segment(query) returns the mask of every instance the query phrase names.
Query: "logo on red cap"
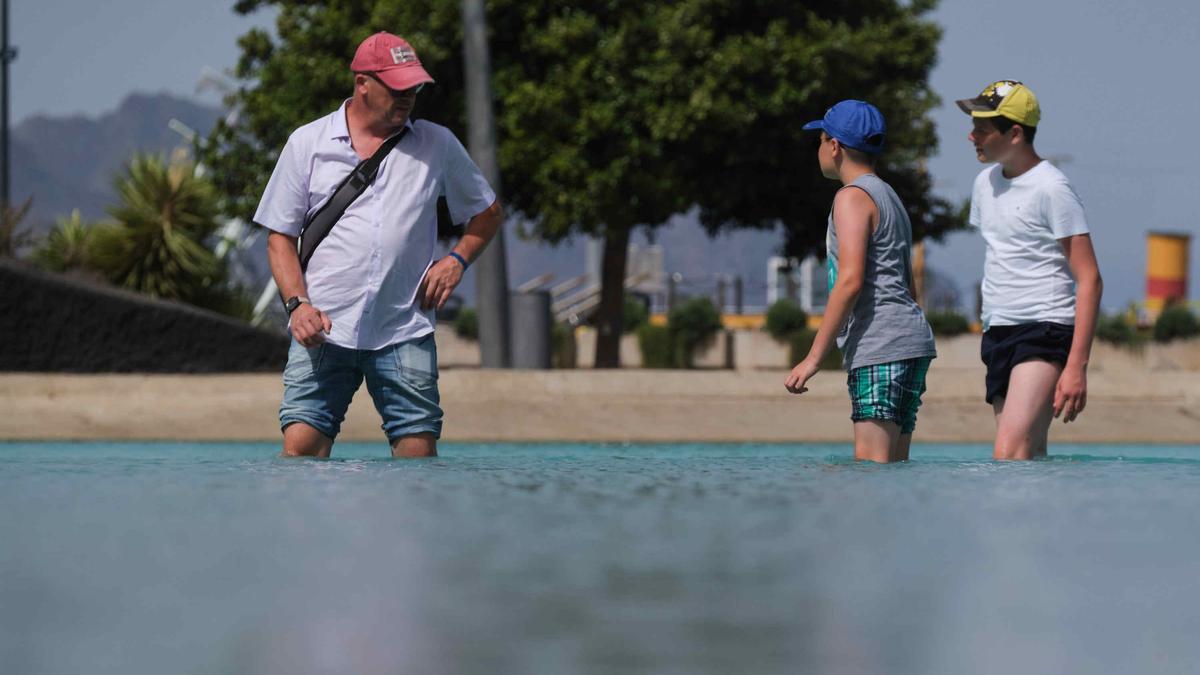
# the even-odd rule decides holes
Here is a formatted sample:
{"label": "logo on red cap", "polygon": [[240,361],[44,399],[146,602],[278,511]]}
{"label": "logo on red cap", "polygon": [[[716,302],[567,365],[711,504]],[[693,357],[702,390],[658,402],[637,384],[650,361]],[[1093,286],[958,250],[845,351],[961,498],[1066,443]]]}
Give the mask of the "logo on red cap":
{"label": "logo on red cap", "polygon": [[394,64],[400,64],[417,60],[415,52],[410,48],[406,46],[395,46],[390,49],[390,54]]}

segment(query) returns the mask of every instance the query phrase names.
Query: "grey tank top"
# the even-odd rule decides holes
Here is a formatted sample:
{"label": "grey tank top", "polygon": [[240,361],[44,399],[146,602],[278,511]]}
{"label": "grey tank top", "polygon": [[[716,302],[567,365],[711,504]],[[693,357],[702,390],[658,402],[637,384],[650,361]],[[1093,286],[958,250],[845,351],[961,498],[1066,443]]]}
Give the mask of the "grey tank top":
{"label": "grey tank top", "polygon": [[[879,212],[878,225],[869,238],[863,286],[846,324],[838,336],[837,343],[844,356],[843,366],[848,371],[873,364],[936,356],[933,334],[920,307],[910,295],[912,233],[910,220],[900,199],[891,186],[873,174],[865,174],[842,189],[862,189],[871,197]],[[828,220],[827,235],[828,277],[830,290],[836,281],[838,266],[838,241],[831,210]]]}

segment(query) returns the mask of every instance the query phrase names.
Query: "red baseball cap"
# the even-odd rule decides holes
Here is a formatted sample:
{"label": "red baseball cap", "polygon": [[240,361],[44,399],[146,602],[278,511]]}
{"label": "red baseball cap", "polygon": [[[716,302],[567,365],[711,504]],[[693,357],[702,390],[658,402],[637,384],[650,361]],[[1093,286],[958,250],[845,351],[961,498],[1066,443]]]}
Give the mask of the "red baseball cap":
{"label": "red baseball cap", "polygon": [[359,46],[350,67],[351,71],[358,73],[370,72],[375,73],[386,86],[397,91],[411,88],[421,84],[434,82],[433,78],[424,70],[416,53],[406,40],[386,32],[378,32],[365,39]]}

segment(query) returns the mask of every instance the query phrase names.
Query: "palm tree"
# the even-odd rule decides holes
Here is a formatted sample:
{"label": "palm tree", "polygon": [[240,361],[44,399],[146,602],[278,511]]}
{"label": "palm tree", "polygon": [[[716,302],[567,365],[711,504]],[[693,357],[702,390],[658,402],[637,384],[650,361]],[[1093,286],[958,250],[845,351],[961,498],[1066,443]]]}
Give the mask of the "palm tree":
{"label": "palm tree", "polygon": [[74,209],[69,217],[59,218],[55,227],[33,252],[32,259],[39,266],[50,271],[61,272],[83,270],[89,267],[91,249],[95,230],[83,220],[79,209]]}
{"label": "palm tree", "polygon": [[15,208],[10,204],[0,204],[0,257],[15,257],[19,249],[26,244],[32,241],[32,235],[28,229],[20,229],[21,223],[29,212],[32,202],[32,198],[28,198],[23,204]]}
{"label": "palm tree", "polygon": [[219,226],[217,196],[210,182],[197,174],[194,163],[178,152],[169,162],[156,155],[136,154],[123,173],[114,181],[119,203],[108,211],[115,221],[95,228],[92,264],[113,283],[154,296],[192,302],[211,295],[223,282],[223,266],[205,244]]}

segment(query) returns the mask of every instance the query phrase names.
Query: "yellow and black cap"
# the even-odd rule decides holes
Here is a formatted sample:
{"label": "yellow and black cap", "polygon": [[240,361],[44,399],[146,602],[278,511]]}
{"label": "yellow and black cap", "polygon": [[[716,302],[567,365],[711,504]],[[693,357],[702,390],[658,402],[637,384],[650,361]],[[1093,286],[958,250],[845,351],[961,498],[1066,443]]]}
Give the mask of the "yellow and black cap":
{"label": "yellow and black cap", "polygon": [[1011,80],[1001,80],[989,84],[977,97],[955,101],[959,108],[964,112],[976,118],[996,117],[1004,117],[1024,126],[1037,128],[1040,118],[1040,106],[1034,93],[1022,82]]}

